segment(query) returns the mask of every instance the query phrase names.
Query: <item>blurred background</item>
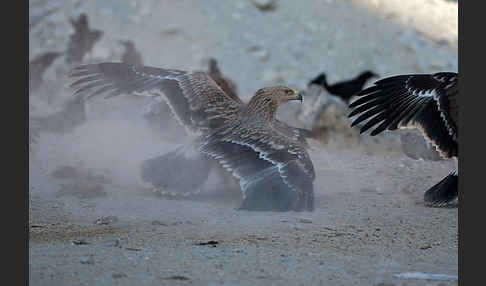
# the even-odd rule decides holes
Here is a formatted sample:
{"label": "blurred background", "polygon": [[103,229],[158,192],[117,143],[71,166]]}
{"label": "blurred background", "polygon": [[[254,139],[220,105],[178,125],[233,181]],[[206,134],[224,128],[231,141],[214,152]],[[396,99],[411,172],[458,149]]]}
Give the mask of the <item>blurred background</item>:
{"label": "blurred background", "polygon": [[[236,0],[232,1],[110,0],[96,1],[62,0],[29,0],[29,165],[30,223],[36,225],[61,224],[61,228],[47,231],[42,227],[31,229],[31,241],[46,242],[79,238],[74,234],[93,235],[82,232],[98,217],[111,215],[125,223],[146,219],[154,221],[162,216],[174,220],[204,218],[209,221],[221,215],[230,216],[225,208],[238,206],[234,200],[217,214],[207,211],[200,213],[186,209],[207,209],[206,205],[176,201],[152,200],[152,196],[127,200],[127,195],[140,194],[139,169],[143,160],[162,154],[187,138],[169,113],[167,107],[159,98],[143,97],[94,98],[87,101],[75,99],[67,76],[71,68],[81,64],[111,61],[193,71],[209,71],[210,58],[216,60],[220,73],[235,84],[237,93],[245,102],[261,87],[282,84],[305,92],[303,105],[281,106],[278,116],[288,124],[313,130],[315,142],[312,157],[318,173],[316,196],[318,203],[314,224],[318,223],[318,216],[332,221],[334,217],[326,212],[334,202],[336,221],[371,211],[378,201],[365,202],[371,187],[384,194],[393,185],[405,183],[405,195],[421,201],[421,190],[449,172],[454,163],[441,159],[416,131],[403,131],[372,137],[359,135],[358,129],[349,127],[347,102],[324,87],[309,83],[324,72],[327,85],[354,79],[367,70],[375,75],[362,83],[365,88],[378,79],[398,74],[458,71],[458,1],[442,0]],[[64,282],[44,278],[40,264],[49,264],[42,246],[31,244],[31,281]],[[457,239],[443,239],[447,249],[438,256],[439,264],[452,271],[457,269]],[[341,195],[351,192],[369,184],[360,196],[343,200]],[[443,219],[451,222],[442,230],[448,234],[458,217],[456,212]],[[355,206],[362,202],[365,207],[357,207],[355,215],[342,212],[350,202]],[[347,273],[340,277],[351,283],[360,277]],[[210,228],[194,231],[198,234],[212,233]],[[396,250],[399,256],[408,257],[408,251]],[[384,213],[367,213],[385,219]],[[439,230],[434,234],[426,235],[449,236]],[[49,251],[66,253],[54,246]],[[411,261],[401,260],[396,265],[405,265]],[[350,173],[360,178],[349,181]],[[135,243],[121,236],[124,243]],[[380,173],[384,179],[372,178]],[[262,233],[269,227],[263,223]]]}
{"label": "blurred background", "polygon": [[[120,61],[124,51],[120,40],[132,40],[146,64],[189,70],[205,68],[204,60],[211,56],[216,58],[225,74],[239,84],[238,89],[242,97],[247,97],[260,87],[279,81],[302,89],[311,77],[326,70],[330,82],[355,77],[361,70],[370,69],[383,76],[398,73],[411,73],[432,72],[440,70],[457,70],[457,2],[442,0],[413,1],[373,0],[334,1],[330,0],[297,2],[293,1],[247,0],[223,2],[217,1],[60,1],[50,0],[38,1],[30,0],[29,5],[29,60],[47,51],[61,52],[67,49],[74,29],[70,21],[86,13],[90,29],[102,31],[101,35],[88,53],[82,57],[82,61]],[[64,74],[58,70],[66,58],[60,57],[47,73],[46,80],[57,80]]]}
{"label": "blurred background", "polygon": [[[366,79],[362,86],[366,87],[380,78],[397,74],[457,71],[457,44],[458,34],[457,1],[436,0],[418,1],[351,0],[345,1],[324,0],[299,2],[282,0],[200,1],[38,1],[30,0],[29,5],[29,54],[30,114],[37,116],[51,115],[68,107],[73,93],[67,74],[72,67],[84,63],[108,61],[118,61],[177,69],[208,71],[208,60],[214,58],[222,75],[235,83],[237,95],[247,101],[258,88],[271,85],[283,84],[295,89],[306,90],[313,79],[324,72],[328,85],[356,78],[367,70],[376,76]],[[105,118],[124,109],[123,116],[141,115],[147,119],[143,124],[171,132],[157,132],[169,141],[184,135],[175,124],[164,125],[161,121],[172,122],[172,116],[164,117],[168,110],[164,103],[157,103],[155,99],[96,100],[70,105],[76,112],[67,111],[60,115],[70,119],[47,119],[40,129],[60,130],[66,135],[84,122],[98,117]],[[332,127],[339,137],[343,134],[358,138],[356,133],[348,128],[346,104],[335,103],[337,110],[330,115],[322,112],[329,104],[320,102],[319,107],[306,105],[302,108],[292,105],[282,107],[278,116],[292,124],[326,133]],[[321,134],[322,142],[328,144],[335,134]],[[318,91],[328,95],[333,95],[324,89]],[[392,135],[392,141],[401,134]],[[313,102],[309,95],[307,103]]]}

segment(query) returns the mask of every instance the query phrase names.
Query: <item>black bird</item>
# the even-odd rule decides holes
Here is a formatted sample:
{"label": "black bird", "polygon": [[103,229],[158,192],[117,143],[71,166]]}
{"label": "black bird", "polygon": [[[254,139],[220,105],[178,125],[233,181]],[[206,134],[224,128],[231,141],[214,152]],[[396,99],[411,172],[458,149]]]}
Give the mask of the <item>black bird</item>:
{"label": "black bird", "polygon": [[44,73],[47,69],[54,61],[57,58],[63,53],[59,52],[46,52],[37,56],[29,62],[29,91],[32,91],[36,89],[41,85],[43,78]]}
{"label": "black bird", "polygon": [[45,131],[53,133],[62,134],[68,133],[75,129],[86,121],[85,105],[85,101],[82,97],[78,96],[68,102],[61,110],[52,114],[45,116],[33,116],[29,117],[31,123],[30,124],[37,127],[38,130]]}
{"label": "black bird", "polygon": [[143,66],[143,60],[140,52],[136,49],[135,44],[133,41],[129,40],[120,40],[120,42],[125,48],[125,50],[121,60],[124,64],[125,63],[136,66]]}
{"label": "black bird", "polygon": [[94,45],[100,39],[104,32],[100,30],[90,30],[87,17],[84,13],[79,16],[78,20],[72,19],[71,22],[72,25],[75,30],[74,34],[70,35],[70,40],[68,44],[66,61],[69,63],[81,63],[85,55],[91,52]]}
{"label": "black bird", "polygon": [[[427,141],[434,145],[437,151],[445,158],[458,158],[458,80],[457,73],[451,72],[440,72],[433,74],[414,74],[393,76],[377,81],[374,86],[368,88],[357,94],[360,98],[351,103],[349,107],[355,109],[348,115],[351,117],[360,114],[352,123],[353,126],[365,120],[370,119],[360,129],[361,134],[375,125],[374,129],[369,135],[375,136],[385,130],[395,130],[399,128],[418,128],[422,133]],[[458,196],[458,170],[456,169],[438,183],[425,192],[424,199],[427,204],[433,206],[444,206],[454,204]]]}
{"label": "black bird", "polygon": [[317,77],[310,81],[308,85],[313,84],[319,85],[324,88],[330,93],[341,98],[347,103],[349,103],[350,98],[357,93],[361,91],[366,82],[372,77],[376,76],[378,75],[370,71],[363,72],[355,78],[350,80],[340,82],[330,85],[327,83],[326,74],[324,73],[319,74]]}

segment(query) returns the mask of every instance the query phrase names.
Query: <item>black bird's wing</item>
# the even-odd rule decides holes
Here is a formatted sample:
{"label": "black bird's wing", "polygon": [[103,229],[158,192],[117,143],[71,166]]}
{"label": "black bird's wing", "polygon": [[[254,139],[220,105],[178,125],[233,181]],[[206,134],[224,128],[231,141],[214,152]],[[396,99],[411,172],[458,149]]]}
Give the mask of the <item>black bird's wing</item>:
{"label": "black bird's wing", "polygon": [[204,138],[200,149],[203,153],[216,160],[235,177],[239,180],[244,200],[240,208],[248,210],[299,211],[312,211],[314,207],[313,182],[315,175],[313,165],[307,152],[303,146],[296,141],[284,136],[268,125],[257,120],[246,119],[236,121],[215,131]]}
{"label": "black bird's wing", "polygon": [[192,73],[184,71],[151,67],[147,66],[137,67],[123,63],[100,63],[84,65],[74,68],[70,76],[79,79],[70,85],[78,90],[74,94],[85,94],[89,97],[105,94],[105,98],[126,94],[141,94],[146,93],[159,95],[163,97],[180,123],[192,132],[208,131],[234,119],[239,111],[242,101],[231,98],[205,73],[201,72]]}
{"label": "black bird's wing", "polygon": [[458,195],[458,174],[457,170],[455,170],[433,186],[428,189],[424,194],[424,200],[428,205],[436,207],[448,206],[452,206],[457,203]]}
{"label": "black bird's wing", "polygon": [[352,122],[353,126],[369,119],[361,128],[360,132],[362,133],[373,127],[370,135],[374,136],[385,130],[395,130],[399,128],[415,127],[422,131],[425,138],[435,146],[444,157],[457,156],[457,140],[458,106],[457,98],[458,94],[457,79],[457,73],[446,72],[431,74],[420,74],[400,75],[386,78],[378,81],[372,86],[358,93],[359,98],[348,106],[353,109],[349,117],[360,115]]}

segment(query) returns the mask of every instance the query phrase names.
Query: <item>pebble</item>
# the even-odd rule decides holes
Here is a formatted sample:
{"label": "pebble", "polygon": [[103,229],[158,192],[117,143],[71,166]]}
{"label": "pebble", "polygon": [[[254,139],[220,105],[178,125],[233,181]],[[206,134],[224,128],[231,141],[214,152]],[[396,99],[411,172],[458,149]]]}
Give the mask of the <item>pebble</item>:
{"label": "pebble", "polygon": [[127,277],[128,276],[124,273],[115,273],[111,275],[113,276],[112,277],[116,279]]}
{"label": "pebble", "polygon": [[419,272],[408,272],[410,273],[406,273],[394,274],[393,276],[398,278],[413,279],[437,280],[450,280],[454,281],[459,279],[457,275],[437,274],[431,274]]}
{"label": "pebble", "polygon": [[182,281],[189,280],[191,279],[185,276],[179,275],[173,275],[175,276],[170,276],[163,279],[170,280],[178,280]]}
{"label": "pebble", "polygon": [[151,226],[152,225],[167,226],[168,226],[168,225],[157,220],[155,220],[151,222]]}
{"label": "pebble", "polygon": [[84,245],[91,244],[91,243],[84,239],[80,239],[78,240],[74,240],[71,242],[75,245]]}
{"label": "pebble", "polygon": [[95,223],[93,224],[100,225],[106,225],[111,224],[118,221],[118,217],[114,216],[106,216],[108,217],[103,217],[99,218],[93,222]]}
{"label": "pebble", "polygon": [[112,239],[114,240],[109,240],[103,241],[97,244],[99,245],[109,247],[117,247],[121,244],[120,243],[119,239]]}
{"label": "pebble", "polygon": [[301,223],[312,223],[312,220],[303,218],[302,218],[298,221]]}
{"label": "pebble", "polygon": [[91,257],[83,257],[80,259],[80,263],[82,264],[91,265],[95,263],[93,258]]}

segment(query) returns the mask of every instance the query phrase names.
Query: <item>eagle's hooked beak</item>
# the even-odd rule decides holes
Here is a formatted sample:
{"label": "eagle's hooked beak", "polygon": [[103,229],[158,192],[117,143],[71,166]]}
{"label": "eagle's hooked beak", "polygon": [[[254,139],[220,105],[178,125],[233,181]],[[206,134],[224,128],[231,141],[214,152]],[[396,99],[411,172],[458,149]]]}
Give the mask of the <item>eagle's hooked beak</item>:
{"label": "eagle's hooked beak", "polygon": [[294,90],[292,95],[290,95],[288,96],[288,100],[300,100],[301,102],[303,101],[303,97],[302,92],[301,92]]}

